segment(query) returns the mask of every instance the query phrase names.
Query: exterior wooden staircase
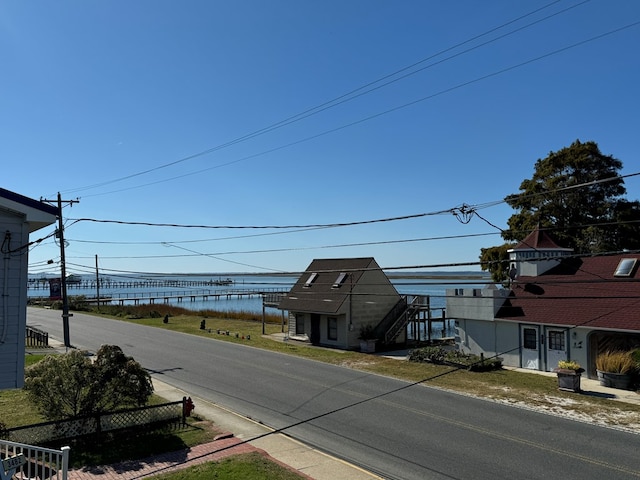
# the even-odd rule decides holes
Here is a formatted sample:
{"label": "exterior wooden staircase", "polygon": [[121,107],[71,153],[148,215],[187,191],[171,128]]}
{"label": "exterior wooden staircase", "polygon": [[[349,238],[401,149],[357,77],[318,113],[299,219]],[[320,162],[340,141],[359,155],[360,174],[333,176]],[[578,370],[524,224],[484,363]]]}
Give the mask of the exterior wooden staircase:
{"label": "exterior wooden staircase", "polygon": [[414,320],[423,307],[419,303],[420,297],[415,296],[409,304],[407,301],[407,296],[402,296],[401,300],[396,304],[380,323],[376,326],[375,331],[376,335],[383,347],[391,345],[395,342],[398,337],[406,328],[410,321]]}

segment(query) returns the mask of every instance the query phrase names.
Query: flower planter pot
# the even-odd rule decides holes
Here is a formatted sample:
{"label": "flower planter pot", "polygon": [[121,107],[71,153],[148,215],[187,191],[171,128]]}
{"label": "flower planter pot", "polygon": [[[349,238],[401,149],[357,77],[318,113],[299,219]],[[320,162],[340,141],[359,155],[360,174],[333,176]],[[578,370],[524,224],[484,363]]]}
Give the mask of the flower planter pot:
{"label": "flower planter pot", "polygon": [[377,341],[377,339],[369,339],[365,340],[361,340],[360,343],[360,351],[364,353],[374,353],[375,351],[375,345]]}
{"label": "flower planter pot", "polygon": [[559,389],[564,391],[581,392],[581,371],[572,370],[568,369],[556,369],[555,371],[557,374],[558,381],[558,385]]}
{"label": "flower planter pot", "polygon": [[631,374],[625,374],[609,372],[604,372],[597,369],[597,374],[600,385],[607,387],[628,390],[631,388],[632,378]]}

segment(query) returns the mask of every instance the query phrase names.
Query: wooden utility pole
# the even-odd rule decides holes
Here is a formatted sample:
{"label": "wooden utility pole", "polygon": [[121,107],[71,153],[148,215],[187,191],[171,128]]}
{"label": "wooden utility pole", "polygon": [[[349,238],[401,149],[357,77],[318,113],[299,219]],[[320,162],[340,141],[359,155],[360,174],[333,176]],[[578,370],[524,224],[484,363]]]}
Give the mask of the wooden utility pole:
{"label": "wooden utility pole", "polygon": [[98,260],[98,256],[96,253],[95,258],[96,278],[96,296],[98,312],[100,309],[100,292],[99,279]]}
{"label": "wooden utility pole", "polygon": [[[80,201],[78,200],[68,200],[62,201],[61,195],[58,191],[57,199],[58,215],[58,227],[56,235],[59,241],[61,253],[61,279],[62,301],[63,302],[62,309],[63,330],[64,344],[67,348],[71,347],[69,331],[69,318],[70,316],[69,311],[67,291],[66,272],[65,250],[64,231],[62,211],[62,206],[63,202],[71,205]],[[44,202],[54,203],[53,200],[40,199]]]}

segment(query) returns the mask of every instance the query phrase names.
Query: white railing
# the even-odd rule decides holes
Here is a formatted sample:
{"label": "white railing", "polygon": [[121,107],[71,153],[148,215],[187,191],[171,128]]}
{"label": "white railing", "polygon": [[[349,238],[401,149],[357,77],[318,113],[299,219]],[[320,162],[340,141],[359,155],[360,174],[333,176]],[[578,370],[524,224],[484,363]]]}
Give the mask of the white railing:
{"label": "white railing", "polygon": [[[0,456],[3,460],[15,458],[15,462],[2,462],[0,469],[0,478],[5,478],[50,480],[48,479],[63,480],[67,480],[67,477],[70,447],[63,447],[59,450],[45,448],[18,443],[0,439]],[[16,464],[20,464],[15,470],[15,476],[10,475],[10,471],[4,470],[4,465]]]}

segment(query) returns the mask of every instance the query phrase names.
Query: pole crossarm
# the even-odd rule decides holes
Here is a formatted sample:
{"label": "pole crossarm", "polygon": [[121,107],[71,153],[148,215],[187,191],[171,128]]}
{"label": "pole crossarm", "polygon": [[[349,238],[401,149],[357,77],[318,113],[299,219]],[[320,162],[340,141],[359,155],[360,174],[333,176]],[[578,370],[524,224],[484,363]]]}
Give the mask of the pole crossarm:
{"label": "pole crossarm", "polygon": [[[71,206],[75,203],[79,203],[79,199],[73,200],[62,200],[60,192],[58,193],[56,201],[58,209],[58,230],[57,235],[59,239],[61,254],[61,279],[62,301],[63,302],[62,309],[63,333],[65,347],[71,347],[69,329],[69,317],[73,315],[69,313],[69,309],[67,292],[66,271],[65,251],[64,230],[62,210],[62,204],[65,203]],[[54,203],[54,200],[41,199],[41,201],[52,203]]]}

